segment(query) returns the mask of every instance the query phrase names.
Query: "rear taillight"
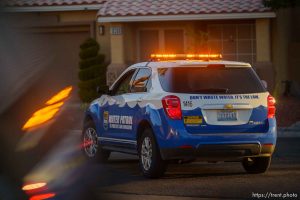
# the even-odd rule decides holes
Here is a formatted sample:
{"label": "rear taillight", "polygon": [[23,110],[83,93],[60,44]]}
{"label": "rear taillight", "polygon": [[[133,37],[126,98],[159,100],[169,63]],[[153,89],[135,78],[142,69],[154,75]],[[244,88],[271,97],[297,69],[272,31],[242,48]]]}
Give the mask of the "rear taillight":
{"label": "rear taillight", "polygon": [[182,116],[180,99],[176,96],[172,95],[171,95],[164,97],[162,100],[162,104],[165,112],[169,118],[176,120],[180,120]]}
{"label": "rear taillight", "polygon": [[276,101],[274,97],[270,95],[269,95],[267,99],[268,111],[268,118],[274,118],[275,116],[276,109],[275,105]]}

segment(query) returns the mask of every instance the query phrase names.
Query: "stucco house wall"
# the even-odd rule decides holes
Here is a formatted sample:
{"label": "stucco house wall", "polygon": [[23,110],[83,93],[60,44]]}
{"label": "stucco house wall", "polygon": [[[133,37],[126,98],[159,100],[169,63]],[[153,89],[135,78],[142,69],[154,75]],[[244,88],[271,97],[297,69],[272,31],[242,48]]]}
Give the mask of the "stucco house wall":
{"label": "stucco house wall", "polygon": [[[253,19],[251,20],[222,20],[200,21],[174,21],[152,22],[134,22],[112,23],[98,23],[96,28],[98,31],[100,25],[105,27],[105,31],[104,35],[97,34],[97,39],[104,50],[103,52],[110,58],[110,63],[108,75],[108,85],[110,85],[122,71],[132,63],[143,61],[147,61],[139,55],[141,51],[139,41],[139,31],[144,30],[158,30],[160,35],[163,30],[180,29],[184,31],[184,49],[182,53],[203,53],[208,52],[208,48],[211,53],[222,53],[231,48],[236,48],[231,51],[238,52],[237,48],[242,48],[239,46],[237,47],[236,35],[234,34],[232,41],[223,41],[224,46],[217,45],[213,43],[214,31],[211,27],[216,26],[216,27],[227,26],[231,27],[247,25],[252,28],[247,33],[251,34],[251,40],[253,40],[251,44],[253,59],[247,59],[242,57],[242,55],[237,57],[235,55],[231,56],[225,54],[224,59],[250,62],[257,70],[260,75],[269,82],[269,87],[273,88],[275,84],[274,78],[269,76],[271,74],[275,74],[272,63],[271,54],[271,19]],[[122,33],[119,35],[112,35],[110,30],[114,27],[118,27],[122,29]],[[157,51],[151,53],[175,53],[161,50],[164,48],[158,48]],[[201,36],[201,32],[208,35],[206,39]],[[243,44],[241,39],[239,44]],[[243,54],[242,50],[240,49],[241,54]],[[202,46],[204,42],[206,45]]]}
{"label": "stucco house wall", "polygon": [[[162,16],[160,12],[168,12],[162,9],[158,4],[163,3],[168,3],[162,1],[152,2],[151,12],[157,11],[158,15],[145,14],[150,10],[142,5],[151,0],[146,0],[136,5],[130,6],[132,2],[126,0],[122,1],[118,0],[104,1],[100,0],[94,1],[92,5],[84,5],[86,1],[73,1],[67,0],[61,1],[62,5],[53,5],[55,6],[33,4],[39,0],[33,1],[32,5],[24,4],[25,1],[14,1],[16,5],[9,4],[11,10],[9,14],[11,18],[22,19],[18,21],[18,24],[25,24],[34,21],[35,25],[31,28],[31,32],[39,33],[46,32],[71,34],[78,32],[88,32],[88,36],[96,38],[101,47],[99,52],[106,55],[106,61],[109,65],[107,76],[109,86],[124,69],[133,63],[145,60],[145,58],[141,58],[141,51],[139,43],[139,31],[150,29],[159,30],[160,37],[163,37],[163,30],[181,28],[184,32],[184,53],[194,52],[215,51],[221,48],[224,54],[224,49],[230,49],[239,48],[239,46],[234,47],[235,42],[234,37],[224,42],[225,46],[222,46],[212,39],[208,39],[208,45],[203,45],[203,38],[208,37],[204,34],[214,35],[219,31],[212,31],[212,30],[232,25],[250,25],[253,43],[251,43],[253,51],[253,58],[241,55],[224,55],[224,59],[250,62],[257,71],[261,78],[267,80],[271,91],[275,90],[278,95],[284,93],[284,85],[282,81],[290,80],[298,84],[300,79],[299,54],[295,49],[299,49],[299,37],[300,31],[299,22],[300,16],[299,8],[277,10],[273,16],[271,10],[261,7],[260,1],[241,1],[244,10],[254,5],[253,9],[258,9],[257,13],[247,13],[246,11],[239,13],[227,13],[226,8],[218,8],[216,4],[206,5],[208,10],[213,9],[219,10],[222,9],[225,13],[218,18],[213,14],[203,15],[199,15],[198,18],[193,18],[195,13],[189,15],[173,14],[171,21],[169,18],[169,12]],[[183,8],[174,1],[172,4],[173,13],[179,12]],[[187,8],[186,12],[201,12],[202,6],[198,10]],[[112,29],[120,27],[121,33],[117,34],[113,34]],[[131,10],[135,6],[142,6],[140,9]],[[111,21],[107,20],[107,17],[118,18]],[[160,47],[157,51],[162,51],[162,43],[160,40]],[[110,9],[120,5],[122,9]],[[71,7],[63,3],[72,2]],[[249,45],[249,41],[244,41],[245,46]],[[188,16],[191,20],[181,18]],[[156,11],[153,6],[158,6]],[[127,12],[132,13],[132,15],[127,15]],[[150,21],[146,18],[150,16]],[[121,15],[117,12],[123,12]],[[126,3],[127,7],[123,7]]]}

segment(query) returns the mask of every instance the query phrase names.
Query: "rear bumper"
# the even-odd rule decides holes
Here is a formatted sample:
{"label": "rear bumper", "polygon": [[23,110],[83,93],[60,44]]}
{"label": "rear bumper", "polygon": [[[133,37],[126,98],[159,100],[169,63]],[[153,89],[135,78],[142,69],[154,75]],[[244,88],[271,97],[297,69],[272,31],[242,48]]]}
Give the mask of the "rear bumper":
{"label": "rear bumper", "polygon": [[218,161],[223,160],[221,161],[238,160],[246,157],[267,156],[271,156],[274,150],[274,145],[261,145],[258,143],[256,144],[218,144],[202,145],[198,148],[194,148],[190,146],[184,146],[184,148],[171,148],[161,149],[161,153],[164,160],[187,159],[193,159],[197,158],[201,160],[212,161]]}
{"label": "rear bumper", "polygon": [[201,160],[211,160],[215,161],[224,160],[237,160],[245,157],[264,156],[271,156],[274,150],[276,143],[277,135],[276,118],[272,119],[269,119],[269,130],[264,133],[216,133],[190,134],[185,129],[175,125],[169,127],[168,131],[163,133],[160,135],[156,135],[158,144],[160,148],[161,155],[164,160],[197,158]]}

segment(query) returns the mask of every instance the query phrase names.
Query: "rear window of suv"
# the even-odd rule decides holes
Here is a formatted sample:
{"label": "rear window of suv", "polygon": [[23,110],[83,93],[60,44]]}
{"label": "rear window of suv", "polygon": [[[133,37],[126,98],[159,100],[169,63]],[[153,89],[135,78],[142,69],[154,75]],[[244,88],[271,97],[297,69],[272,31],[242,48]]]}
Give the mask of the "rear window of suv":
{"label": "rear window of suv", "polygon": [[178,93],[208,94],[235,94],[258,93],[265,92],[266,90],[262,84],[260,80],[254,71],[251,67],[201,67],[197,67],[181,66],[183,67],[163,68],[158,68],[159,79],[163,90],[167,92]]}

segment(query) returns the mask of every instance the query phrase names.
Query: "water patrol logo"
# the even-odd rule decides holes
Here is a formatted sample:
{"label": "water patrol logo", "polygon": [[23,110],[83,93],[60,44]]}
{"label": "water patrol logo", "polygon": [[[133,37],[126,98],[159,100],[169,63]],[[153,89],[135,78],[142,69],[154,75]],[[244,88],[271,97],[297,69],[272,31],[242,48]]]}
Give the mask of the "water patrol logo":
{"label": "water patrol logo", "polygon": [[118,115],[110,115],[108,116],[109,128],[118,129],[132,130],[132,116]]}
{"label": "water patrol logo", "polygon": [[103,116],[103,126],[106,131],[108,128],[109,119],[109,115],[108,111],[104,111]]}

